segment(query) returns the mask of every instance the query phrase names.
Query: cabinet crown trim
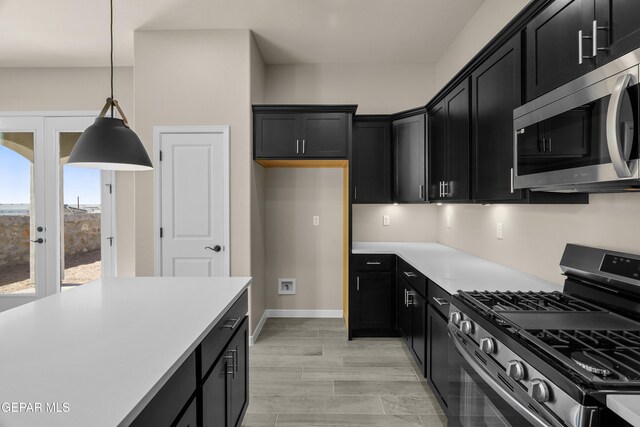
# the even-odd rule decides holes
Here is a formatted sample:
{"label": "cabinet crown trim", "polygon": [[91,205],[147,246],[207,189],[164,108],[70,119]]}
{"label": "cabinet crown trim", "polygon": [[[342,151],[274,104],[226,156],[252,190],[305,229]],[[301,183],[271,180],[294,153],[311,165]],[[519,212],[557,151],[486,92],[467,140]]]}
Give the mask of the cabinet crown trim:
{"label": "cabinet crown trim", "polygon": [[354,114],[356,112],[358,105],[354,104],[346,104],[342,105],[334,104],[258,104],[257,106],[255,103],[252,107],[254,113],[284,112],[305,113],[311,113],[316,112],[320,113],[327,112],[338,112]]}

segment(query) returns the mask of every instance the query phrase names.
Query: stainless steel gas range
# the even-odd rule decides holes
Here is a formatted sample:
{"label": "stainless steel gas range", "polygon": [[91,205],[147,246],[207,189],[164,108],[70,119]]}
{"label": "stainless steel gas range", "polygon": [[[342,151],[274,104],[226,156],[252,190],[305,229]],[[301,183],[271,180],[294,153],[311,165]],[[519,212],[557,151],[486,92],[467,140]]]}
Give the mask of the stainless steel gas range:
{"label": "stainless steel gas range", "polygon": [[560,263],[566,278],[563,292],[461,292],[453,298],[449,321],[450,386],[449,399],[449,426],[552,426],[593,427],[630,425],[606,407],[607,396],[637,394],[640,403],[640,256],[569,244]]}

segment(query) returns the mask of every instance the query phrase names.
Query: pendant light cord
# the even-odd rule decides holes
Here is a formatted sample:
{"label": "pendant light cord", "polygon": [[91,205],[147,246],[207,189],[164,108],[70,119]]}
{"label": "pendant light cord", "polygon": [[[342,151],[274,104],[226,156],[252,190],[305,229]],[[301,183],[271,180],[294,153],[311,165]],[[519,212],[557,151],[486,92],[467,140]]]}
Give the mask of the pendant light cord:
{"label": "pendant light cord", "polygon": [[114,93],[113,85],[114,78],[113,51],[113,0],[110,0],[110,86],[111,90],[110,94],[111,102],[111,117],[114,118],[114,106],[113,104],[114,98],[113,91]]}

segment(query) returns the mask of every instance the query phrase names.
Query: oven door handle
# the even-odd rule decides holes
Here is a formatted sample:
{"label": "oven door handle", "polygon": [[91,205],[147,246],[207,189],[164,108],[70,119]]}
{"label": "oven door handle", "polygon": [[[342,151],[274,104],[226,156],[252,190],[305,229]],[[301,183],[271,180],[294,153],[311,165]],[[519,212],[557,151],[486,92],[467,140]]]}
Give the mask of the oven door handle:
{"label": "oven door handle", "polygon": [[607,111],[606,124],[606,135],[607,145],[612,164],[616,173],[619,178],[629,178],[632,174],[626,161],[629,159],[634,130],[632,125],[625,123],[622,132],[619,126],[620,113],[622,106],[623,96],[632,79],[632,74],[625,74],[619,77],[611,94]]}
{"label": "oven door handle", "polygon": [[535,426],[540,427],[552,427],[556,424],[551,424],[534,413],[519,401],[510,393],[506,390],[488,373],[484,369],[471,355],[469,355],[463,346],[459,341],[455,333],[451,333],[451,338],[460,353],[478,375],[484,380],[487,385],[525,418]]}

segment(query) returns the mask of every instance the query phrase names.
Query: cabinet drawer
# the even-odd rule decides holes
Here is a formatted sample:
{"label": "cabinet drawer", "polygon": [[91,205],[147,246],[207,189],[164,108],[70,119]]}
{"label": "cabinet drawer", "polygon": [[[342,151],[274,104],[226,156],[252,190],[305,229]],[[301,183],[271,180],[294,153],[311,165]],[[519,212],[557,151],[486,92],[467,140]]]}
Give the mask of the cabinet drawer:
{"label": "cabinet drawer", "polygon": [[408,282],[419,294],[426,298],[427,296],[427,278],[416,269],[402,259],[398,258],[398,275]]}
{"label": "cabinet drawer", "polygon": [[365,255],[354,255],[355,259],[355,271],[393,271],[394,267],[394,261],[395,255],[381,254],[367,254]]}
{"label": "cabinet drawer", "polygon": [[240,326],[248,311],[248,303],[247,290],[243,294],[225,314],[222,319],[218,322],[207,336],[203,340],[201,344],[202,367],[201,372],[202,378],[204,378],[234,333]]}
{"label": "cabinet drawer", "polygon": [[430,280],[428,280],[428,286],[429,304],[446,318],[448,319],[450,305],[451,295],[446,291],[439,287],[437,284]]}
{"label": "cabinet drawer", "polygon": [[136,427],[147,426],[151,427],[170,426],[177,417],[196,390],[196,359],[194,351],[156,394],[138,416],[130,425]]}

